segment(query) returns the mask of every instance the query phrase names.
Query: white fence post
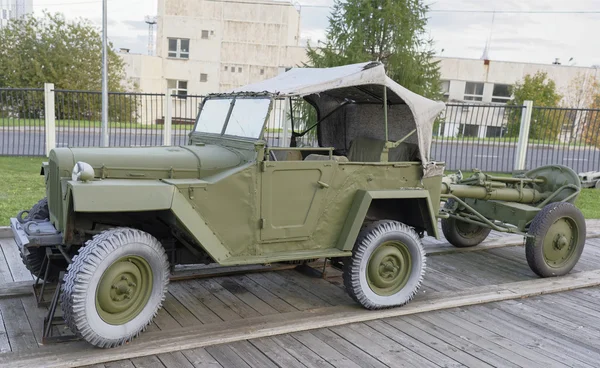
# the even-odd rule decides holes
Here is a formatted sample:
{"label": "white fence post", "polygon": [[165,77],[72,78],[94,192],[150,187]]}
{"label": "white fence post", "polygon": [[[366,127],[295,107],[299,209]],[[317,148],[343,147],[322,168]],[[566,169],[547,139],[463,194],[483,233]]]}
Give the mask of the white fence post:
{"label": "white fence post", "polygon": [[529,135],[531,119],[533,107],[533,101],[527,100],[523,104],[523,108],[521,118],[520,129],[519,136],[517,144],[517,151],[515,157],[514,171],[524,170],[526,161],[527,145],[529,139]]}
{"label": "white fence post", "polygon": [[55,102],[54,83],[44,83],[44,98],[45,106],[44,110],[45,132],[46,156],[48,157],[51,150],[56,147],[56,135],[55,112]]}
{"label": "white fence post", "polygon": [[165,96],[164,117],[163,145],[168,146],[172,146],[172,120],[173,104],[172,95],[175,91],[172,89],[167,89],[167,92]]}

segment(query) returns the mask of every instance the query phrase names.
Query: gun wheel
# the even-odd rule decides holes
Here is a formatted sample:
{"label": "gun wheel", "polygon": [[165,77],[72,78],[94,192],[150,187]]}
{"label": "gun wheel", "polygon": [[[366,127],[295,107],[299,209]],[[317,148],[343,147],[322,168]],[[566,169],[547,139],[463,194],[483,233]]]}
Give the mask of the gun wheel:
{"label": "gun wheel", "polygon": [[163,247],[158,240],[149,234],[135,229],[125,228],[117,228],[103,232],[87,242],[69,266],[62,288],[61,305],[66,323],[75,334],[93,345],[104,348],[119,346],[129,341],[138,335],[149,325],[161,306],[166,294],[169,275],[169,263]]}
{"label": "gun wheel", "polygon": [[534,218],[528,230],[528,237],[526,241],[526,257],[531,270],[541,277],[561,276],[570,272],[577,263],[583,251],[586,237],[586,225],[584,217],[580,210],[572,204],[565,202],[547,204]]}
{"label": "gun wheel", "polygon": [[[463,248],[475,246],[479,244],[485,240],[491,231],[491,229],[474,224],[469,223],[453,218],[441,219],[441,225],[444,236],[449,243],[458,248]],[[454,201],[451,199],[445,203],[444,208],[449,209],[454,206]]]}
{"label": "gun wheel", "polygon": [[353,250],[353,254],[348,261],[344,262],[343,279],[347,291],[353,299],[368,309],[377,309],[407,304],[413,298],[421,284],[425,270],[425,253],[418,234],[408,226],[398,222],[389,220],[372,222],[360,232]]}

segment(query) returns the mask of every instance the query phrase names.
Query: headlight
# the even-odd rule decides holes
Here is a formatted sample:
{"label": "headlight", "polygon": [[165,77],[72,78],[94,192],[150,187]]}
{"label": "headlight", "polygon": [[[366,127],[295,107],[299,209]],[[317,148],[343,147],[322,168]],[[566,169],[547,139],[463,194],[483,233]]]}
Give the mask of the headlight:
{"label": "headlight", "polygon": [[87,163],[80,161],[75,164],[72,173],[72,180],[75,181],[84,181],[84,182],[92,180],[95,176],[95,173],[93,167]]}

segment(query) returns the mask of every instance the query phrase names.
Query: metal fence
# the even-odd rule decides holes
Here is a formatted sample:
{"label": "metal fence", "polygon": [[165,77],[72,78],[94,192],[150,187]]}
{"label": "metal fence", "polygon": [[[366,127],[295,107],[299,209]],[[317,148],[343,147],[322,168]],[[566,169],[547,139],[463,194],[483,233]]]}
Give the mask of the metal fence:
{"label": "metal fence", "polygon": [[[525,121],[530,125],[524,168],[529,169],[549,164],[564,164],[579,172],[600,170],[600,110],[538,107],[512,106],[493,104],[471,104],[449,103],[434,125],[431,155],[435,160],[445,161],[448,170],[470,170],[475,168],[492,172],[510,172],[514,170],[518,152],[520,125]],[[0,89],[0,155],[41,156],[46,155],[45,96],[53,96],[57,147],[74,147],[99,146],[101,138],[101,92],[31,89]],[[203,96],[189,95],[171,95],[168,102],[164,94],[137,93],[109,93],[109,146],[148,146],[165,144],[164,131],[166,108],[170,109],[172,126],[170,145],[186,145]],[[306,130],[315,119],[311,114],[312,109],[302,100],[288,101],[277,98],[267,124],[265,137],[269,146],[288,146],[291,139],[292,119],[296,133]],[[298,145],[317,146],[315,128],[297,139]]]}
{"label": "metal fence", "polygon": [[45,155],[45,135],[44,112],[44,89],[14,89],[0,88],[0,155],[7,156],[36,156]]}

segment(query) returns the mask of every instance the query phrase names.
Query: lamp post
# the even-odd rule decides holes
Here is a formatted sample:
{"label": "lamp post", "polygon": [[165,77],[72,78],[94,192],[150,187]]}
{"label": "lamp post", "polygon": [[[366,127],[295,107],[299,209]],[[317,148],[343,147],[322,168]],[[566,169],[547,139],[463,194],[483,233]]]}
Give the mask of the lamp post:
{"label": "lamp post", "polygon": [[101,146],[108,147],[109,143],[108,130],[108,61],[107,38],[107,0],[103,0],[102,7],[102,77],[102,87],[101,127]]}

